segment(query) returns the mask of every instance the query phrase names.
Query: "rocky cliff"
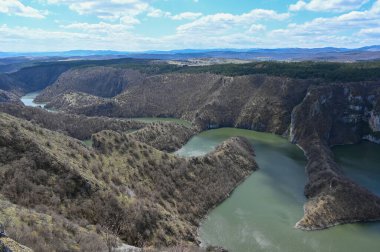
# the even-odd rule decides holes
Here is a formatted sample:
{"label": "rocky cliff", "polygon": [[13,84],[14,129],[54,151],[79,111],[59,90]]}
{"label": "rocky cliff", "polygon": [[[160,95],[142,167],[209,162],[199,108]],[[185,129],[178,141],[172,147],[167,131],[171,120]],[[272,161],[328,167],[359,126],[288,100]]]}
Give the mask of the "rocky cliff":
{"label": "rocky cliff", "polygon": [[380,198],[347,178],[336,163],[329,147],[333,145],[357,143],[362,139],[375,139],[378,131],[376,117],[378,110],[380,83],[352,83],[328,85],[319,87],[311,87],[303,101],[293,110],[290,134],[291,141],[300,145],[305,152],[308,162],[306,169],[308,181],[305,187],[305,196],[309,199],[304,208],[304,217],[295,225],[299,228],[309,230],[320,229],[340,224],[361,221],[372,221],[380,219]]}
{"label": "rocky cliff", "polygon": [[309,85],[316,82],[311,80],[299,80],[261,75],[230,77],[211,74],[164,74],[145,78],[142,84],[129,87],[122,93],[112,99],[101,100],[84,98],[82,94],[60,95],[49,106],[75,113],[82,113],[88,115],[101,115],[115,117],[171,117],[182,118],[192,121],[201,129],[215,128],[224,126],[245,128],[282,134],[287,130],[290,123],[290,117],[293,107],[302,101]]}
{"label": "rocky cliff", "polygon": [[[150,116],[165,116],[189,119],[201,130],[228,126],[252,129],[290,136],[290,140],[303,148],[309,161],[306,170],[309,180],[305,188],[305,195],[309,200],[305,207],[305,217],[295,226],[308,230],[325,228],[341,223],[374,220],[379,219],[378,197],[347,178],[335,162],[329,147],[334,145],[356,143],[364,139],[378,142],[380,123],[380,86],[379,82],[361,82],[333,83],[320,80],[300,80],[288,78],[259,75],[229,77],[219,75],[202,73],[200,74],[167,74],[147,77],[141,85],[132,86],[119,95],[111,99],[87,103],[83,106],[75,106],[75,100],[83,100],[82,96],[75,94],[70,95],[74,102],[59,108],[70,112],[91,115],[103,115],[119,117]],[[66,97],[59,96],[56,104]]]}
{"label": "rocky cliff", "polygon": [[43,90],[43,92],[36,97],[36,101],[43,102],[54,101],[55,96],[58,94],[64,94],[72,92],[80,92],[90,94],[101,97],[113,97],[122,92],[130,83],[136,85],[142,82],[144,75],[137,71],[128,69],[124,69],[108,67],[91,67],[87,68],[78,68],[69,70],[60,75],[54,83]]}

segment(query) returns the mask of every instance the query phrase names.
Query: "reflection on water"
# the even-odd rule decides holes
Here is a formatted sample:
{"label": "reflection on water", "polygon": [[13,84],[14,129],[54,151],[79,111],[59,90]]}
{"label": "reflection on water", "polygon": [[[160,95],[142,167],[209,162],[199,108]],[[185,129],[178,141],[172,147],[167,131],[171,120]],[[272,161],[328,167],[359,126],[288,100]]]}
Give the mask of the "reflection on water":
{"label": "reflection on water", "polygon": [[[176,154],[184,156],[202,155],[212,150],[215,146],[231,136],[245,136],[253,143],[256,153],[256,160],[261,169],[257,171],[238,187],[230,197],[210,213],[199,229],[199,233],[202,243],[222,246],[231,251],[243,252],[248,251],[287,251],[291,252],[320,251],[346,252],[357,251],[379,251],[380,241],[380,225],[376,223],[368,224],[355,224],[343,225],[321,231],[308,232],[295,229],[294,225],[303,216],[303,204],[305,200],[303,193],[305,178],[304,168],[306,161],[301,150],[281,137],[270,134],[237,129],[224,128],[204,132],[196,136]],[[347,173],[353,174],[360,173],[357,165],[363,164],[361,155],[350,155],[343,145],[335,150],[338,159]],[[373,162],[368,161],[367,169],[372,172],[362,181],[369,184],[377,184],[378,178],[373,176],[375,160],[380,158],[370,154],[366,159],[371,160],[376,157]],[[353,148],[352,152],[359,152],[364,149],[360,145],[348,147]],[[351,168],[346,166],[351,163]],[[380,172],[375,172],[378,177]],[[371,150],[373,146],[366,148]]]}

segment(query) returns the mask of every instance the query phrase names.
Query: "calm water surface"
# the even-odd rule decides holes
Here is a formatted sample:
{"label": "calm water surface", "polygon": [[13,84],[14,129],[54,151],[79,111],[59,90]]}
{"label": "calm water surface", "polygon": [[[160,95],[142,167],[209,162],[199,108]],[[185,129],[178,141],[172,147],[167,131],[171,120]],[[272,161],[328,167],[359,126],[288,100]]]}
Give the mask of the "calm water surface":
{"label": "calm water surface", "polygon": [[[287,251],[291,252],[320,251],[346,252],[355,251],[365,252],[380,251],[380,224],[353,224],[338,226],[327,230],[310,232],[301,231],[293,228],[295,224],[303,215],[303,204],[305,200],[303,193],[303,187],[306,179],[304,169],[306,161],[301,150],[281,137],[270,134],[237,129],[226,128],[203,132],[196,136],[176,154],[184,156],[193,156],[202,155],[210,151],[218,144],[232,136],[243,136],[248,138],[255,147],[256,160],[261,168],[240,185],[228,199],[211,212],[202,224],[199,231],[199,235],[203,245],[217,245],[225,247],[230,251]],[[380,171],[379,167],[380,155],[380,146],[368,143],[364,143],[353,146],[342,146],[334,148],[338,161],[342,166],[347,175],[352,176],[360,183],[365,185],[375,192],[379,192]]]}
{"label": "calm water surface", "polygon": [[26,94],[26,95],[21,97],[21,101],[25,104],[23,105],[34,107],[40,107],[45,108],[43,107],[47,104],[45,103],[35,103],[34,100],[38,95],[41,92],[37,91],[39,92],[34,92]]}

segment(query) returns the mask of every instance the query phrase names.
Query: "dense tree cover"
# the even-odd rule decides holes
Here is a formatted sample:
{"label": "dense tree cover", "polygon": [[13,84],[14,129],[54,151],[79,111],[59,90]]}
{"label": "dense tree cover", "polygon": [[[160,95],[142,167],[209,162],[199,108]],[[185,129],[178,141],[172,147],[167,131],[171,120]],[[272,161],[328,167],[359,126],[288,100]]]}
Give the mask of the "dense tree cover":
{"label": "dense tree cover", "polygon": [[193,72],[191,73],[208,72],[230,76],[234,76],[256,74],[263,74],[288,77],[292,78],[309,79],[315,78],[333,82],[367,81],[380,79],[380,61],[374,61],[372,62],[340,63],[326,62],[256,62],[245,64],[225,64],[206,66],[188,67],[181,70],[183,72]]}
{"label": "dense tree cover", "polygon": [[378,80],[380,77],[380,61],[371,61],[346,63],[334,62],[314,62],[310,61],[296,62],[283,62],[275,61],[255,62],[243,64],[218,64],[206,66],[183,66],[168,64],[162,61],[143,59],[134,59],[126,58],[124,59],[100,60],[96,61],[90,60],[62,62],[50,62],[23,69],[13,75],[17,76],[26,71],[43,67],[43,68],[58,67],[58,69],[65,69],[81,67],[100,66],[106,66],[135,69],[148,74],[160,74],[174,72],[183,72],[192,73],[207,72],[231,76],[236,76],[252,74],[265,74],[279,76],[284,76],[294,78],[320,78],[329,81],[359,81]]}
{"label": "dense tree cover", "polygon": [[26,93],[40,90],[52,84],[61,74],[70,69],[77,68],[84,68],[98,66],[106,66],[110,67],[137,70],[144,74],[153,75],[177,72],[184,73],[203,73],[207,72],[229,76],[237,76],[253,74],[264,74],[276,76],[281,76],[293,78],[309,79],[316,78],[331,82],[365,81],[376,80],[380,79],[380,61],[372,61],[348,63],[320,62],[313,62],[309,61],[301,62],[281,62],[275,61],[259,62],[255,62],[243,64],[219,64],[204,66],[192,66],[169,64],[164,61],[144,59],[138,59],[124,58],[122,59],[100,60],[57,61],[59,62],[37,62],[32,66],[23,68],[16,72],[11,74],[3,74],[0,79],[0,88],[4,90],[22,92]]}

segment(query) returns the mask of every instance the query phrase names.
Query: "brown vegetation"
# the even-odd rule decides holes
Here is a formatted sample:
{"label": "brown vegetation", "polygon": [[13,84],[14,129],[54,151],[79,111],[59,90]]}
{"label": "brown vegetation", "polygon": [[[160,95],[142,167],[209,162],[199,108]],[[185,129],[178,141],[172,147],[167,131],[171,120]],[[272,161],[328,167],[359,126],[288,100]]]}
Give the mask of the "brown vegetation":
{"label": "brown vegetation", "polygon": [[[5,199],[22,208],[34,209],[34,215],[52,216],[54,220],[51,229],[39,228],[32,223],[42,217],[36,217],[26,227],[27,219],[20,219],[18,225],[14,225],[11,237],[38,251],[62,251],[83,249],[87,246],[116,246],[111,238],[113,234],[129,244],[141,247],[153,245],[172,246],[180,241],[196,244],[196,230],[199,220],[206,214],[208,210],[227,197],[231,190],[256,168],[251,145],[241,138],[234,138],[224,143],[213,152],[203,157],[186,159],[162,152],[150,146],[135,140],[132,135],[110,131],[103,131],[93,135],[94,149],[88,149],[78,141],[64,135],[41,128],[29,122],[0,113],[0,193]],[[91,244],[83,241],[94,239],[99,241]],[[37,236],[30,236],[34,231]],[[8,216],[16,216],[8,212]]]}

